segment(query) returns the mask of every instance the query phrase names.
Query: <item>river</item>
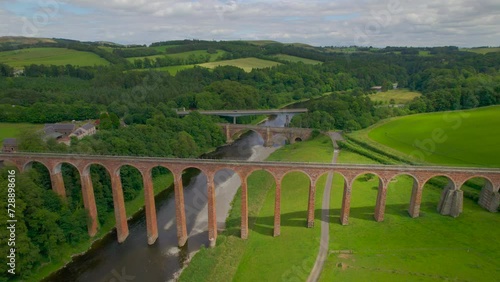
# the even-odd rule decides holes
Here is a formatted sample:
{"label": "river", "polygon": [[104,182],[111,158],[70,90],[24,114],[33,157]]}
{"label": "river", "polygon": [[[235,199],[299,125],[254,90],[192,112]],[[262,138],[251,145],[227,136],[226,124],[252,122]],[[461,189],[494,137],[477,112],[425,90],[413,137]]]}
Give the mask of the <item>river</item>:
{"label": "river", "polygon": [[[208,240],[206,202],[206,176],[201,173],[187,180],[184,189],[186,212],[187,229],[189,236],[187,244],[179,250],[177,246],[177,240],[175,218],[175,204],[173,193],[168,193],[168,189],[155,197],[159,235],[156,243],[150,246],[147,243],[145,212],[140,212],[128,221],[130,233],[126,241],[121,244],[117,242],[115,230],[111,232],[102,239],[95,242],[85,254],[74,257],[72,261],[60,270],[48,277],[43,281],[87,281],[91,282],[102,281],[173,281],[182,268],[188,263],[189,259],[202,245],[208,246]],[[256,133],[251,131],[240,138],[230,145],[220,147],[214,152],[201,157],[206,158],[252,160],[264,160],[274,149],[262,147],[264,140]],[[226,217],[230,208],[230,204],[240,184],[240,179],[230,171],[220,171],[215,176],[218,228],[223,230]],[[283,127],[287,119],[286,115],[279,115],[275,118],[269,119],[260,125],[264,126]],[[281,144],[283,140],[276,139],[276,145]]]}

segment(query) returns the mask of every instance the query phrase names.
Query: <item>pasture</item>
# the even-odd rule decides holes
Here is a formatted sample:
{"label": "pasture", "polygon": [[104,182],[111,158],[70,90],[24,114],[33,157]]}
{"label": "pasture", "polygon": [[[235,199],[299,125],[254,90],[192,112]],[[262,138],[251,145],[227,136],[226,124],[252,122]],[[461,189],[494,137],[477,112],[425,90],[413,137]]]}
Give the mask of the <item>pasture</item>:
{"label": "pasture", "polygon": [[500,105],[464,111],[442,112],[414,115],[391,119],[369,130],[367,135],[370,140],[399,151],[410,159],[423,163],[433,163],[447,165],[500,167],[500,129]]}
{"label": "pasture", "polygon": [[20,134],[25,131],[35,131],[43,128],[43,125],[38,124],[22,123],[0,123],[0,143],[1,141],[2,143],[5,138],[15,138],[19,137]]}
{"label": "pasture", "polygon": [[178,45],[163,45],[161,46],[150,46],[149,48],[155,49],[156,50],[160,52],[166,52],[166,50],[170,48],[180,46]]}
{"label": "pasture", "polygon": [[410,90],[406,89],[393,89],[395,90],[391,90],[384,92],[378,92],[374,94],[369,95],[370,99],[374,102],[379,102],[379,101],[385,104],[389,104],[392,98],[393,99],[394,99],[395,104],[405,104],[409,102],[415,98],[420,96],[422,95],[418,92],[414,92]]}
{"label": "pasture", "polygon": [[155,71],[159,71],[168,72],[172,75],[176,75],[177,73],[178,72],[187,69],[193,68],[196,65],[178,65],[174,66],[170,66],[157,68],[143,69],[135,69],[132,71],[148,71],[150,70]]}
{"label": "pasture", "polygon": [[318,64],[322,64],[322,62],[320,61],[304,58],[299,57],[290,55],[282,54],[277,54],[279,55],[274,55],[273,57],[278,59],[294,63],[299,62],[301,62],[305,64],[314,64],[312,65]]}
{"label": "pasture", "polygon": [[255,45],[259,46],[263,46],[271,44],[279,44],[279,42],[271,40],[247,40],[243,42],[246,42]]}
{"label": "pasture", "polygon": [[247,72],[249,72],[255,68],[266,68],[276,66],[281,64],[273,61],[265,60],[251,57],[249,58],[243,58],[239,59],[229,60],[199,64],[200,66],[212,69],[218,66],[233,66],[241,68]]}
{"label": "pasture", "polygon": [[[345,226],[340,225],[339,221],[343,190],[343,178],[335,173],[330,203],[330,233],[329,254],[319,281],[497,281],[500,274],[497,261],[500,256],[500,246],[489,239],[491,235],[499,232],[500,217],[496,214],[485,211],[474,201],[464,198],[463,214],[456,218],[440,215],[436,210],[441,194],[441,188],[425,184],[423,192],[420,218],[410,218],[407,213],[412,187],[412,180],[406,176],[400,176],[390,183],[387,192],[385,220],[377,223],[373,218],[377,196],[378,178],[368,180],[361,176],[353,183],[349,224]],[[358,155],[341,151],[339,157],[339,162],[372,162]]]}
{"label": "pasture", "polygon": [[[195,56],[197,57],[209,55],[210,57],[210,62],[216,61],[219,57],[225,53],[225,51],[219,50],[218,49],[216,53],[211,54],[209,53],[205,50],[197,50],[193,51],[190,51],[178,53],[168,54],[163,54],[150,56],[140,57],[135,57],[127,58],[128,61],[133,62],[137,59],[142,59],[147,58],[151,60],[155,60],[157,58],[168,57],[182,59],[187,59],[191,56]],[[160,48],[161,47],[168,47],[166,46],[158,46],[160,47],[155,47],[155,49],[163,50],[164,49],[166,50],[166,48]]]}
{"label": "pasture", "polygon": [[82,66],[107,65],[109,64],[109,62],[93,53],[73,50],[64,48],[30,48],[28,49],[24,49],[0,52],[0,63],[5,63],[17,69],[20,69],[25,66],[33,64],[56,65],[64,65],[68,64]]}
{"label": "pasture", "polygon": [[490,48],[484,47],[486,48],[462,48],[459,50],[464,51],[471,52],[479,54],[484,54],[492,52],[500,52],[500,47],[488,47]]}

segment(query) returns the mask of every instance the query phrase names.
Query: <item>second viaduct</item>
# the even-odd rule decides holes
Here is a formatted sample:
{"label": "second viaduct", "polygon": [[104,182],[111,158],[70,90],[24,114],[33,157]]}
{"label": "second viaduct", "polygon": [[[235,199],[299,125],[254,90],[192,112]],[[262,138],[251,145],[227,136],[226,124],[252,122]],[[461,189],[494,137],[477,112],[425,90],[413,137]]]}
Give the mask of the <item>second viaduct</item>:
{"label": "second viaduct", "polygon": [[320,176],[334,171],[344,178],[344,186],[340,222],[344,225],[348,225],[353,181],[360,175],[370,173],[379,177],[378,193],[374,214],[375,221],[382,221],[384,217],[387,188],[391,180],[400,175],[407,175],[413,178],[413,187],[408,212],[411,217],[418,217],[424,184],[437,175],[448,177],[448,184],[443,191],[438,207],[439,212],[444,215],[458,216],[462,210],[463,192],[459,189],[469,179],[479,177],[486,179],[486,184],[481,193],[479,205],[492,212],[497,211],[500,199],[500,169],[444,167],[360,165],[346,165],[311,163],[244,162],[226,160],[222,161],[212,160],[103,156],[68,155],[56,154],[0,154],[0,159],[7,165],[13,165],[20,171],[27,170],[34,161],[44,165],[49,171],[53,190],[65,199],[66,195],[61,168],[62,164],[68,164],[75,167],[80,175],[84,205],[89,217],[88,230],[90,236],[94,236],[98,229],[97,211],[90,171],[91,165],[100,165],[106,169],[111,177],[111,182],[118,241],[123,242],[129,234],[120,174],[121,167],[128,165],[136,168],[142,173],[145,201],[145,213],[147,225],[148,243],[153,244],[158,236],[158,229],[152,179],[152,169],[156,167],[165,167],[173,174],[176,211],[176,220],[178,243],[181,247],[187,242],[186,213],[182,180],[182,172],[189,168],[198,168],[207,178],[208,232],[211,245],[215,244],[217,236],[217,226],[215,208],[216,199],[215,195],[214,178],[217,172],[227,168],[233,171],[241,178],[241,237],[245,239],[248,235],[248,212],[247,179],[249,175],[258,170],[268,171],[275,179],[274,237],[280,235],[281,214],[280,210],[282,178],[291,171],[299,171],[307,175],[310,181],[306,223],[308,227],[313,227],[316,190],[316,184]]}
{"label": "second viaduct", "polygon": [[230,143],[234,141],[234,137],[239,133],[245,132],[250,130],[258,133],[263,138],[264,142],[264,146],[271,147],[274,144],[273,137],[277,135],[281,135],[285,137],[291,145],[297,141],[304,141],[310,138],[313,130],[308,128],[277,127],[267,127],[251,125],[229,124],[218,124],[221,126],[226,137],[227,142]]}

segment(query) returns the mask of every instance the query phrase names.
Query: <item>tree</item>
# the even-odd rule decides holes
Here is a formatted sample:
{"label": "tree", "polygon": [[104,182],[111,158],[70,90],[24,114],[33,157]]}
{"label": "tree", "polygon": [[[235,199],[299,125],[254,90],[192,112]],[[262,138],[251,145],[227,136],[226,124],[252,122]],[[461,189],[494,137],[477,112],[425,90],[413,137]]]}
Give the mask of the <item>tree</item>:
{"label": "tree", "polygon": [[47,150],[47,145],[42,139],[42,134],[41,132],[29,131],[24,131],[19,135],[18,142],[18,146],[20,151],[33,152],[43,152]]}
{"label": "tree", "polygon": [[176,140],[173,141],[173,146],[174,150],[176,153],[176,155],[183,158],[192,157],[196,156],[198,153],[198,147],[195,142],[192,136],[187,133],[188,132],[183,131],[179,133],[178,132]]}

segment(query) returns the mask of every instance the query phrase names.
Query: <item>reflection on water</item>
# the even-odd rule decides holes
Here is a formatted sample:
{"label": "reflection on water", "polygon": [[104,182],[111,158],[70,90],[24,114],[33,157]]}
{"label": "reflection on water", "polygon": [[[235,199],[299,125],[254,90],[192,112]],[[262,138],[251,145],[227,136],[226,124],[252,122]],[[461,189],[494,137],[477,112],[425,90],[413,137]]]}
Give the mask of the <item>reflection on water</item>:
{"label": "reflection on water", "polygon": [[[185,185],[184,192],[186,210],[187,230],[190,235],[187,245],[180,249],[177,246],[177,239],[175,219],[175,204],[172,189],[168,189],[156,197],[156,203],[159,237],[154,245],[148,247],[145,216],[143,211],[134,216],[129,222],[129,235],[124,243],[118,244],[115,231],[114,231],[95,243],[88,252],[75,258],[65,267],[44,281],[51,281],[166,281],[174,279],[174,274],[182,268],[190,254],[199,249],[203,245],[208,246],[208,232],[205,224],[195,226],[196,219],[206,204],[206,178],[204,174],[199,174],[185,181],[190,185]],[[254,146],[263,144],[262,137],[251,131],[232,144],[218,148],[214,153],[202,156],[204,158],[231,159],[239,159],[246,160],[252,156]],[[287,117],[283,115],[267,121],[262,126],[283,126]],[[223,177],[215,177],[215,184],[219,185],[232,175],[226,171]]]}

